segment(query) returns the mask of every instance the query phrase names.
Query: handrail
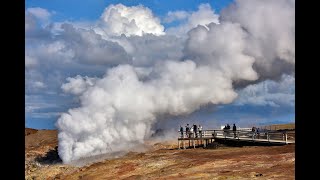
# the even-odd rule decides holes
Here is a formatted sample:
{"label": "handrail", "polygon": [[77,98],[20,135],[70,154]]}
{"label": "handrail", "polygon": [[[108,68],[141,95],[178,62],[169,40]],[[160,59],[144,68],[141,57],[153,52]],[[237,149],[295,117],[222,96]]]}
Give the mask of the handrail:
{"label": "handrail", "polygon": [[[263,131],[259,131],[259,133],[282,133],[287,132],[285,133],[294,132],[296,131],[292,130],[280,130],[282,131],[274,130],[267,130]],[[212,131],[211,132],[215,131],[216,133],[217,131],[224,132],[233,132],[233,130],[232,129],[228,130],[214,129],[211,130],[211,129],[207,130],[202,130],[202,132],[203,132],[207,131],[206,132],[210,131],[208,132]],[[242,130],[236,130],[236,132],[244,132],[249,133],[254,131]],[[176,131],[180,133],[182,131]],[[184,133],[188,131],[183,131]],[[199,132],[198,130],[197,132]]]}
{"label": "handrail", "polygon": [[270,142],[270,140],[278,140],[285,141],[286,145],[288,142],[288,134],[295,131],[274,131],[276,130],[269,131],[271,130],[256,132],[245,130],[238,130],[234,131],[230,129],[230,130],[213,129],[209,129],[207,130],[202,130],[200,135],[199,131],[198,130],[196,134],[195,132],[191,133],[190,130],[188,135],[187,131],[182,131],[182,135],[181,136],[181,131],[177,131],[180,133],[180,138],[201,138],[212,137],[214,138],[215,136],[220,137],[228,138],[233,137],[239,140],[241,138],[250,138],[253,140],[259,139],[262,140],[264,139]]}

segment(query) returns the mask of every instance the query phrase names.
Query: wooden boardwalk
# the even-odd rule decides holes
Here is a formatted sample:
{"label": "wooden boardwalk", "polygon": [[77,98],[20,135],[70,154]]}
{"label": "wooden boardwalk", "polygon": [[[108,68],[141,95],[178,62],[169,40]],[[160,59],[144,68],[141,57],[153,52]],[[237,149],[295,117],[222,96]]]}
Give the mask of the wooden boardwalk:
{"label": "wooden boardwalk", "polygon": [[229,131],[219,130],[203,130],[200,137],[200,133],[194,134],[188,134],[184,131],[182,135],[180,131],[180,136],[178,139],[178,145],[179,149],[182,148],[186,149],[186,142],[188,147],[207,147],[211,143],[215,141],[224,142],[239,142],[260,144],[262,143],[270,145],[280,145],[291,144],[295,143],[294,136],[295,138],[294,131],[267,131],[256,133],[249,131],[237,130],[239,131],[234,132],[230,130]]}

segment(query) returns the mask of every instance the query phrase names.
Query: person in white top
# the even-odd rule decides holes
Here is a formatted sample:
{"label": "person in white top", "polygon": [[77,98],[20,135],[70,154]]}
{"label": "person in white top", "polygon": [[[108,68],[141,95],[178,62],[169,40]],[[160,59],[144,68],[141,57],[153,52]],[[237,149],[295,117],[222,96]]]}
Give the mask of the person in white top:
{"label": "person in white top", "polygon": [[191,126],[190,131],[190,136],[189,137],[191,137],[191,136],[194,137],[194,131],[193,126]]}
{"label": "person in white top", "polygon": [[202,126],[200,125],[199,124],[198,128],[200,136],[201,139],[202,137]]}

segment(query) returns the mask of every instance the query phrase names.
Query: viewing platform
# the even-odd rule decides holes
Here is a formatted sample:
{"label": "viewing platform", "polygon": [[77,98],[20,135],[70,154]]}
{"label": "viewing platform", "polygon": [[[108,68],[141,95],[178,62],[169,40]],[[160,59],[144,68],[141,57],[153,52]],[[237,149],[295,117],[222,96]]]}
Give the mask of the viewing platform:
{"label": "viewing platform", "polygon": [[179,131],[178,145],[179,149],[183,148],[186,149],[186,141],[188,147],[192,147],[194,148],[198,147],[202,147],[206,148],[209,144],[215,141],[221,143],[236,143],[262,145],[282,145],[291,144],[295,143],[295,130],[281,131],[280,130],[276,131],[264,130],[259,133],[245,130],[239,130],[235,131],[229,130],[221,130],[215,129],[217,130],[205,130],[200,134],[199,132],[187,135],[185,130],[183,134]]}

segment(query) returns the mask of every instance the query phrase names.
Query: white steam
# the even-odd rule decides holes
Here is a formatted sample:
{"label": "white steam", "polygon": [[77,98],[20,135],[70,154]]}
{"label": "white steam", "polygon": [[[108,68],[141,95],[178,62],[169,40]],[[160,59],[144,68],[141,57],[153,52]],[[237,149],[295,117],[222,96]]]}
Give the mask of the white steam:
{"label": "white steam", "polygon": [[283,71],[283,68],[278,69],[275,65],[276,61],[284,61],[283,63],[295,64],[295,0],[269,0],[265,1],[257,0],[237,0],[236,3],[222,11],[221,16],[222,20],[241,24],[242,28],[247,31],[250,36],[248,37],[247,41],[246,53],[256,58],[256,67],[266,75],[270,75],[280,74],[275,71]]}
{"label": "white steam", "polygon": [[[272,61],[283,61],[289,64],[294,64],[294,46],[289,45],[294,42],[294,36],[291,35],[294,30],[294,23],[272,24],[269,18],[276,16],[286,16],[275,18],[293,22],[292,10],[294,15],[294,6],[291,6],[291,1],[241,1],[237,1],[238,5],[231,6],[236,11],[225,10],[219,24],[212,21],[204,26],[198,26],[189,31],[187,39],[183,44],[183,59],[172,59],[163,57],[162,61],[154,60],[149,63],[138,63],[139,67],[134,64],[124,64],[108,69],[106,74],[101,78],[91,78],[79,76],[67,79],[68,83],[61,86],[64,91],[79,96],[81,107],[70,109],[67,113],[63,113],[56,124],[59,130],[59,154],[64,163],[69,163],[84,157],[88,157],[101,154],[127,150],[151,135],[151,129],[160,115],[180,115],[189,114],[208,104],[225,104],[233,102],[237,96],[233,86],[233,82],[254,81],[266,73],[270,73],[274,69],[266,67],[272,65]],[[158,35],[163,34],[163,27],[152,15],[150,10],[141,6],[135,7],[126,7],[122,5],[110,5],[103,14],[104,21],[108,22],[104,30],[117,35],[122,34],[144,36],[142,32],[151,33]],[[270,17],[265,17],[270,12],[266,10],[253,11],[249,14],[242,12],[253,7],[250,2],[261,7],[266,4],[266,9],[273,6],[282,6],[274,11]],[[267,28],[257,28],[269,35],[263,36],[260,31],[255,31],[253,27],[265,26]],[[244,20],[248,16],[262,19],[254,21]],[[283,31],[287,31],[288,35],[282,39]],[[288,8],[285,13],[281,12],[282,8]],[[207,12],[210,7],[203,6]],[[271,23],[262,25],[262,21]],[[282,27],[272,27],[278,24]],[[254,65],[260,67],[255,70]],[[129,53],[134,54],[134,49]],[[144,54],[138,50],[137,53]],[[261,12],[265,13],[260,17]],[[268,56],[268,52],[273,54]],[[144,56],[152,56],[148,54]],[[147,64],[144,68],[143,64]]]}

